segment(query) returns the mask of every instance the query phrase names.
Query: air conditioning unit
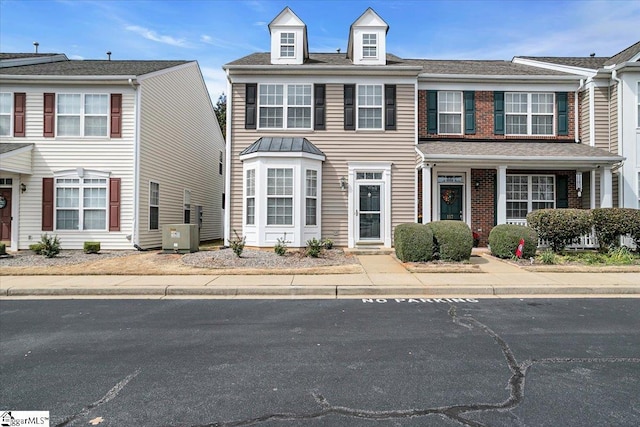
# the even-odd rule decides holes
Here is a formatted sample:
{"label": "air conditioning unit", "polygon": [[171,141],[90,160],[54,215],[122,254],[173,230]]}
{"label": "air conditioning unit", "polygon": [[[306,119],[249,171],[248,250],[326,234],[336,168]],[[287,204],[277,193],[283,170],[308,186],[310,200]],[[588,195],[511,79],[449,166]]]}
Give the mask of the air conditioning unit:
{"label": "air conditioning unit", "polygon": [[163,227],[162,248],[164,252],[174,252],[178,253],[197,252],[199,249],[199,232],[197,224],[165,224]]}

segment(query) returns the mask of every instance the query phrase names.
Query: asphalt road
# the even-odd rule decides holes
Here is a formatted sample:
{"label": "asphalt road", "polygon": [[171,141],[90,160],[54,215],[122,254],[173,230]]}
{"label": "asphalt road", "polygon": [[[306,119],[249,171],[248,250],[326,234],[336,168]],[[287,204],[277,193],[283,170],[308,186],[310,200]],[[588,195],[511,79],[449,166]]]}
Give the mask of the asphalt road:
{"label": "asphalt road", "polygon": [[373,426],[640,426],[640,299],[450,300],[388,300],[275,301],[183,300],[82,300],[0,301],[0,410],[50,410],[51,426]]}

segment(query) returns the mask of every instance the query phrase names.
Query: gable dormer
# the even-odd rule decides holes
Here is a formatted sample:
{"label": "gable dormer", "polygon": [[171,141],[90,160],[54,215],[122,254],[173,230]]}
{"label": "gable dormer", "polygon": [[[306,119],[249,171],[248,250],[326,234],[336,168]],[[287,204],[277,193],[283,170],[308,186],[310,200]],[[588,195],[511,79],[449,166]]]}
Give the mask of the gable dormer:
{"label": "gable dormer", "polygon": [[303,64],[305,59],[308,58],[308,47],[306,26],[288,6],[268,25],[271,36],[271,64],[281,64],[298,65]]}
{"label": "gable dormer", "polygon": [[347,53],[347,57],[352,60],[354,65],[386,65],[386,35],[390,26],[371,8],[369,8],[351,25],[350,30]]}

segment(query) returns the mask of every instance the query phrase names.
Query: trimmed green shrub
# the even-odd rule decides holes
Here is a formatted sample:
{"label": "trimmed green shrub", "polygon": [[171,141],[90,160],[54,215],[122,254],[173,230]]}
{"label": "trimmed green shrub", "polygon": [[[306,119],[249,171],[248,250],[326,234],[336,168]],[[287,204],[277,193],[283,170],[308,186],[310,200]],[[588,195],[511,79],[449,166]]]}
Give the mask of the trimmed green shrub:
{"label": "trimmed green shrub", "polygon": [[39,243],[36,243],[29,245],[29,249],[38,255],[42,255],[42,250],[44,246],[42,243],[38,242]]}
{"label": "trimmed green shrub", "polygon": [[629,229],[628,231],[636,246],[636,251],[640,252],[640,209],[628,209],[626,215],[627,218],[626,221],[628,223]]}
{"label": "trimmed green shrub", "polygon": [[306,241],[307,245],[306,252],[307,256],[309,256],[313,258],[317,258],[319,255],[323,247],[323,242],[315,238],[313,238]]}
{"label": "trimmed green shrub", "polygon": [[578,238],[582,235],[590,232],[592,227],[592,219],[590,210],[572,209],[541,209],[530,212],[527,216],[527,224],[536,231],[538,238],[548,240],[554,252],[559,252],[574,239]]}
{"label": "trimmed green shrub", "polygon": [[50,236],[46,233],[41,236],[41,240],[42,248],[40,252],[43,255],[48,258],[52,258],[56,256],[60,253],[61,248],[60,239],[56,236]]}
{"label": "trimmed green shrub", "polygon": [[86,241],[83,245],[83,249],[85,254],[96,254],[100,252],[101,246],[100,242],[93,242]]}
{"label": "trimmed green shrub", "polygon": [[282,238],[278,238],[277,241],[276,245],[274,247],[274,251],[277,255],[282,256],[286,255],[287,249],[287,242],[283,236]]}
{"label": "trimmed green shrub", "polygon": [[433,253],[433,232],[426,225],[414,223],[404,223],[395,227],[394,234],[394,243],[396,255],[402,262],[425,262],[431,260]]}
{"label": "trimmed green shrub", "polygon": [[637,209],[621,208],[598,208],[592,210],[593,225],[599,244],[601,252],[606,252],[612,248],[620,247],[620,237],[627,234],[634,234],[635,228],[640,226],[640,225],[634,225],[634,220],[640,221],[637,217]]}
{"label": "trimmed green shrub", "polygon": [[449,261],[459,261],[468,260],[471,255],[473,244],[473,237],[472,232],[467,224],[461,221],[449,220],[431,222],[426,225],[433,231],[434,247],[434,258]]}
{"label": "trimmed green shrub", "polygon": [[6,255],[6,245],[4,243],[0,243],[0,255]]}
{"label": "trimmed green shrub", "polygon": [[520,240],[524,238],[523,258],[527,259],[535,256],[538,242],[536,231],[529,227],[520,225],[502,224],[494,227],[489,234],[489,245],[491,250],[491,254],[499,258],[508,259],[514,257],[519,244]]}

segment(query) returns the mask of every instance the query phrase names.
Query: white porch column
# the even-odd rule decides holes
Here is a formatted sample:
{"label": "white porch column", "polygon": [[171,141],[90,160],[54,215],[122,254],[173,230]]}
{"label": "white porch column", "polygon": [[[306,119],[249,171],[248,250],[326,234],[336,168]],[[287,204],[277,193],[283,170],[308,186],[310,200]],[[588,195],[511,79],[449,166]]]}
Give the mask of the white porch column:
{"label": "white porch column", "polygon": [[506,175],[507,165],[500,165],[497,169],[497,224],[506,224],[507,217],[506,196]]}
{"label": "white porch column", "polygon": [[431,165],[423,163],[422,168],[422,223],[424,224],[428,223],[432,221],[432,169]]}
{"label": "white porch column", "polygon": [[591,209],[595,209],[597,207],[596,202],[596,178],[598,173],[598,169],[592,169],[590,175],[590,207]]}
{"label": "white porch column", "polygon": [[604,166],[602,170],[600,178],[600,207],[604,208],[608,208],[612,207],[613,200],[612,197],[612,171],[610,166]]}

